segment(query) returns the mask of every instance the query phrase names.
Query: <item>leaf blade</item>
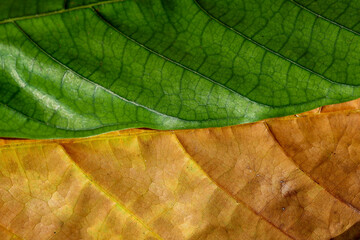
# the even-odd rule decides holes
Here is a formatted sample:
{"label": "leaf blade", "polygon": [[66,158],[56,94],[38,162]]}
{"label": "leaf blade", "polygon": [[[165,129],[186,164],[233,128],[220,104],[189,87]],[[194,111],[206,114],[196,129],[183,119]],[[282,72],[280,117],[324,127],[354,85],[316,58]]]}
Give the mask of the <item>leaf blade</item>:
{"label": "leaf blade", "polygon": [[[22,114],[22,119],[16,119],[17,131],[5,122],[1,131],[2,136],[10,137],[52,138],[86,136],[117,129],[140,127],[163,129],[197,128],[232,125],[260,120],[266,118],[294,114],[327,104],[350,100],[360,96],[360,88],[355,81],[343,84],[340,78],[330,79],[307,68],[259,43],[222,24],[204,11],[201,6],[189,0],[181,2],[143,2],[139,4],[133,1],[117,2],[97,2],[61,12],[50,13],[45,16],[34,17],[0,25],[4,33],[3,44],[3,91],[9,95],[0,99],[2,104]],[[47,130],[40,134],[33,125],[38,125]],[[58,73],[49,77],[49,68]],[[31,108],[24,107],[24,101],[29,101]],[[2,116],[9,113],[2,106]],[[29,94],[32,90],[43,98]],[[21,122],[31,123],[27,129]],[[81,92],[82,84],[88,93]],[[355,63],[358,57],[351,57]],[[339,61],[336,68],[343,64]],[[319,50],[313,46],[313,52]],[[71,81],[79,83],[70,85]],[[12,24],[18,26],[17,31]]]}
{"label": "leaf blade", "polygon": [[[70,192],[65,186],[90,186],[85,188],[92,192],[90,200],[80,202],[101,202],[93,207],[91,212],[98,212],[110,202],[117,202],[129,211],[122,212],[117,218],[125,218],[130,211],[154,232],[164,239],[174,238],[185,239],[213,237],[220,239],[237,239],[241,237],[247,239],[329,239],[343,233],[360,219],[358,198],[356,198],[358,185],[354,176],[358,170],[352,166],[359,161],[356,155],[348,156],[344,148],[357,148],[359,139],[353,136],[359,128],[359,111],[343,111],[309,114],[302,117],[290,117],[268,120],[267,122],[281,145],[288,144],[292,146],[280,146],[267,129],[263,122],[220,128],[173,131],[133,130],[116,132],[111,134],[82,139],[44,140],[5,140],[5,145],[0,147],[0,157],[5,160],[0,163],[0,175],[3,179],[0,183],[4,189],[13,183],[13,189],[19,189],[21,196],[28,194],[30,188],[33,196],[40,199],[58,195],[59,191]],[[111,231],[98,225],[99,218],[94,217],[90,222],[84,218],[64,222],[59,238],[63,237],[62,230],[76,235],[85,221],[89,229],[102,229],[106,237],[110,238],[117,230],[116,225],[109,225]],[[324,171],[309,171],[308,167],[319,161],[323,161],[328,170],[336,175],[334,179],[346,179],[356,182],[347,188],[333,182],[332,175]],[[339,145],[336,158],[342,159],[342,164],[333,164],[334,159],[323,158],[321,152],[326,152],[333,146]],[[303,127],[306,144],[293,144],[292,138],[298,135],[296,124]],[[3,224],[4,219],[0,218],[0,222],[10,230],[22,237],[23,221],[19,226]],[[319,137],[314,138],[311,128],[315,125],[320,131]],[[66,217],[70,212],[53,209],[53,212]],[[95,237],[98,231],[86,231],[84,236]],[[21,182],[19,176],[27,176],[29,187]],[[70,191],[79,195],[79,200],[89,195],[79,191]],[[325,121],[336,127],[329,132],[322,131],[328,127]],[[73,165],[74,173],[63,174],[64,170]],[[66,177],[57,188],[61,176],[75,176],[71,181]],[[7,191],[0,191],[3,199],[8,199]],[[47,178],[52,183],[39,185],[39,178],[44,183]],[[32,204],[27,204],[26,211],[32,213]],[[311,152],[311,158],[302,153],[304,149]],[[32,215],[30,221],[35,224],[38,218]],[[349,172],[340,174],[342,169],[348,169]],[[89,208],[85,206],[76,208],[84,210]],[[64,210],[60,202],[57,207]],[[31,227],[28,234],[34,234]],[[13,212],[3,216],[13,216]],[[112,223],[106,219],[105,225]],[[289,157],[284,152],[290,151]],[[76,184],[80,179],[83,184]],[[101,213],[101,220],[106,216]],[[346,137],[339,138],[342,133]]]}

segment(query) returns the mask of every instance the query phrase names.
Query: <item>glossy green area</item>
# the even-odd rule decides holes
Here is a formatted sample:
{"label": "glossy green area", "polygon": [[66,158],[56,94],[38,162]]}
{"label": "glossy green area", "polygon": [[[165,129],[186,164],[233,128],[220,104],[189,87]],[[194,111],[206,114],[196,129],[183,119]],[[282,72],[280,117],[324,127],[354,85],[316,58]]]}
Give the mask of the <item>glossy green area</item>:
{"label": "glossy green area", "polygon": [[[116,1],[76,0],[62,1],[48,1],[42,8],[26,9],[10,7],[36,1],[12,0],[0,10],[0,82],[0,137],[53,138],[87,136],[118,129],[141,127],[164,129],[199,128],[231,125],[298,113],[327,104],[343,102],[360,97],[360,37],[354,24],[350,26],[351,17],[331,18],[327,4],[319,2],[315,7],[309,2],[278,0],[166,0]],[[358,11],[355,5],[349,5],[345,11]],[[319,9],[328,15],[321,16]]]}

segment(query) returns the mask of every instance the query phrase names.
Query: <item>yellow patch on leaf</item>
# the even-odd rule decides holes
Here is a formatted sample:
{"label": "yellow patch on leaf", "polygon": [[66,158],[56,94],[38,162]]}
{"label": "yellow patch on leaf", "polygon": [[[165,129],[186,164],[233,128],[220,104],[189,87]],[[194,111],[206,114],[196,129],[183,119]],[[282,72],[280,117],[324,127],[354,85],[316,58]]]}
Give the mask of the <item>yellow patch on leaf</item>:
{"label": "yellow patch on leaf", "polygon": [[131,130],[110,133],[89,138],[58,140],[28,140],[0,139],[0,239],[58,240],[63,239],[123,239],[128,240],[149,239],[234,239],[329,239],[338,236],[343,239],[355,239],[359,235],[360,207],[360,123],[359,100],[343,104],[329,106],[299,115],[230,127],[177,131]]}

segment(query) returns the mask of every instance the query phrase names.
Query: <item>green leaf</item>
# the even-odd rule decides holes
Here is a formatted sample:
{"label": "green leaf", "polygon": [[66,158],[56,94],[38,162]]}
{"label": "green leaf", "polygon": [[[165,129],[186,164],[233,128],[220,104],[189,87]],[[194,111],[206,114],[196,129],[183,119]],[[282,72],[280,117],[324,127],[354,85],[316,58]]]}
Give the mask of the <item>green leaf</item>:
{"label": "green leaf", "polygon": [[152,0],[98,1],[94,0],[66,1],[9,0],[0,3],[0,137],[53,138],[86,136],[119,129],[141,127],[160,129],[200,128],[232,125],[303,112],[323,105],[343,102],[360,97],[360,5],[359,1],[329,1],[251,0]]}

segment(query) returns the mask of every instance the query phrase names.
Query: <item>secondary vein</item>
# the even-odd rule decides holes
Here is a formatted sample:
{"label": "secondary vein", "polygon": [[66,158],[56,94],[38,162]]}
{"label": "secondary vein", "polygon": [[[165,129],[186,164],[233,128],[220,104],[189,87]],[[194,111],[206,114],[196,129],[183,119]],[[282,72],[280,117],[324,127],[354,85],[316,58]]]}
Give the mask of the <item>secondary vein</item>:
{"label": "secondary vein", "polygon": [[85,5],[69,8],[67,8],[68,4],[66,0],[64,4],[64,9],[53,11],[43,13],[32,15],[17,17],[10,18],[3,20],[0,21],[0,24],[4,24],[6,23],[13,22],[21,20],[36,18],[52,15],[59,14],[61,13],[75,11],[73,10],[85,9],[101,5],[112,3],[121,2],[126,1],[124,0],[108,0],[100,2]]}
{"label": "secondary vein", "polygon": [[269,52],[289,62],[294,65],[303,69],[327,81],[337,85],[352,86],[356,87],[360,85],[358,85],[341,83],[330,79],[325,76],[298,63],[293,60],[288,58],[281,54],[277,52],[276,52],[262,44],[256,41],[244,34],[238,31],[232,27],[220,20],[215,17],[202,7],[198,0],[193,0],[196,5],[207,15],[226,28],[229,29],[247,40]]}

